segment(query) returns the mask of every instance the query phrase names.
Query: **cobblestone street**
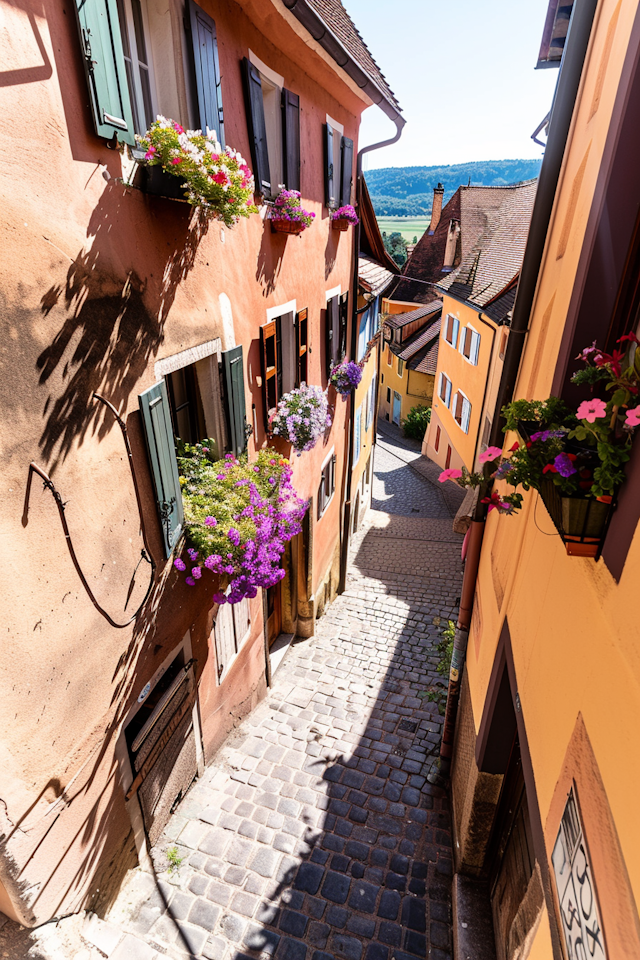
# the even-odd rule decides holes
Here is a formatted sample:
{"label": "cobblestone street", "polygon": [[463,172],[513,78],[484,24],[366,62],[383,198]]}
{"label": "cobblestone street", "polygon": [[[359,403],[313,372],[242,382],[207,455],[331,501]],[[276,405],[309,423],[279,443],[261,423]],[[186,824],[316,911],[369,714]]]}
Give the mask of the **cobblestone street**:
{"label": "cobblestone street", "polygon": [[[153,960],[162,956],[238,960],[262,957],[277,960],[447,960],[451,957],[450,894],[452,867],[448,799],[425,779],[438,753],[442,718],[427,693],[446,681],[436,671],[443,624],[455,611],[461,583],[460,538],[451,532],[453,506],[424,473],[418,452],[384,423],[376,453],[373,509],[355,540],[347,588],[318,623],[315,638],[294,642],[263,703],[241,724],[179,806],[154,854],[158,876],[134,870],[105,922],[94,917],[50,927],[32,956]],[[181,866],[167,872],[166,848],[176,846]],[[75,931],[82,937],[82,952],[67,952]]]}

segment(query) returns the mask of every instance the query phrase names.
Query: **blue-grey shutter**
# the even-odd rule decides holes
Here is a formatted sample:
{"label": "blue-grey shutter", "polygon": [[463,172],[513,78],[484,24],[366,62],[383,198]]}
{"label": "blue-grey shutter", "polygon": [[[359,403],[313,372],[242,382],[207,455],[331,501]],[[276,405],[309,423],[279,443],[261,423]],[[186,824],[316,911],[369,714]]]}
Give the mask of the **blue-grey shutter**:
{"label": "blue-grey shutter", "polygon": [[271,183],[261,79],[258,71],[246,57],[242,62],[248,127],[252,159],[256,193],[269,195],[273,193]]}
{"label": "blue-grey shutter", "polygon": [[207,129],[215,130],[220,144],[225,147],[222,96],[216,30],[214,20],[192,0],[188,0],[189,23],[193,53],[198,107],[199,124],[202,132],[206,134]]}
{"label": "blue-grey shutter", "polygon": [[353,164],[353,150],[354,144],[352,139],[343,136],[341,142],[341,166],[340,189],[340,198],[339,205],[343,206],[351,203],[352,176]]}
{"label": "blue-grey shutter", "polygon": [[349,293],[347,291],[340,296],[339,309],[339,329],[338,352],[338,360],[342,361],[346,355],[347,343],[347,336],[349,313]]}
{"label": "blue-grey shutter", "polygon": [[115,133],[120,141],[135,145],[133,118],[126,73],[116,0],[74,0],[84,65],[95,129],[99,136],[111,140]]}
{"label": "blue-grey shutter", "polygon": [[138,397],[141,415],[145,436],[165,548],[165,557],[169,557],[182,531],[184,516],[169,403],[167,393],[166,382],[162,380],[154,385]]}
{"label": "blue-grey shutter", "polygon": [[284,88],[282,93],[284,156],[284,179],[287,189],[300,191],[300,115],[299,96]]}
{"label": "blue-grey shutter", "polygon": [[333,144],[334,130],[328,122],[325,126],[324,148],[325,160],[325,202],[327,207],[332,208],[336,207],[335,194],[335,181],[333,157]]}
{"label": "blue-grey shutter", "polygon": [[239,345],[222,353],[222,359],[231,449],[234,454],[238,455],[246,450],[246,435],[245,430],[246,414],[243,365],[243,347]]}

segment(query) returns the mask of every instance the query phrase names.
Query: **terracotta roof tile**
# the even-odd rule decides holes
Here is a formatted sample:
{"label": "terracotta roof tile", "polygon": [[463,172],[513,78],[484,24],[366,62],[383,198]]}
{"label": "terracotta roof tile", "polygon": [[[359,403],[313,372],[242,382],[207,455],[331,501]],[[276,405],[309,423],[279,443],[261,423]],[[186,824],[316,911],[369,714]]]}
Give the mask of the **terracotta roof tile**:
{"label": "terracotta roof tile", "polygon": [[408,342],[404,344],[402,350],[396,355],[401,359],[407,361],[409,360],[439,337],[441,325],[441,319],[439,316],[435,322],[431,323],[427,328],[420,331]]}
{"label": "terracotta roof tile", "polygon": [[396,275],[384,267],[371,258],[360,254],[358,261],[358,279],[360,284],[369,292],[374,296],[378,296],[384,292]]}
{"label": "terracotta roof tile", "polygon": [[394,329],[400,328],[414,321],[435,313],[442,308],[442,300],[432,300],[431,302],[416,309],[405,313],[393,314],[385,316],[385,323]]}
{"label": "terracotta roof tile", "polygon": [[409,367],[419,372],[435,375],[437,368],[438,357],[439,337],[427,350],[423,357],[417,357],[410,361]]}

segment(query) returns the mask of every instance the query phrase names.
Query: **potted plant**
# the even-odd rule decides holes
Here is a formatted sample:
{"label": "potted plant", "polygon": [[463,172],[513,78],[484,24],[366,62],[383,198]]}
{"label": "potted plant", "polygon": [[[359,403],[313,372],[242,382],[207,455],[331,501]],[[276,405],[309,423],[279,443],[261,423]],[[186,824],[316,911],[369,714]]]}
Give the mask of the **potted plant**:
{"label": "potted plant", "polygon": [[350,225],[354,225],[359,223],[359,219],[353,205],[347,204],[335,210],[331,215],[332,227],[336,230],[343,232],[347,230]]}
{"label": "potted plant", "polygon": [[143,187],[147,192],[175,199],[183,199],[194,206],[200,207],[230,226],[258,211],[252,200],[255,186],[252,173],[241,155],[229,146],[222,150],[213,132],[208,131],[206,136],[199,131],[186,131],[174,121],[158,116],[145,135],[137,138],[140,145],[146,151],[143,169]]}
{"label": "potted plant", "polygon": [[[573,412],[562,401],[552,397],[544,401],[516,401],[504,408],[505,430],[517,430],[521,437],[504,456],[499,448],[491,447],[478,458],[484,464],[482,473],[470,473],[464,469],[443,471],[441,481],[451,479],[463,486],[490,485],[490,480],[500,480],[515,488],[538,490],[570,556],[598,557],[615,504],[616,493],[625,479],[624,467],[630,458],[634,432],[640,421],[640,355],[636,334],[628,334],[617,342],[622,345],[609,354],[592,345],[578,356],[586,365],[572,377],[572,383],[602,394],[583,400]],[[517,491],[506,495],[493,491],[482,500],[492,508],[513,514],[521,505],[523,498]]]}
{"label": "potted plant", "polygon": [[362,368],[357,362],[345,360],[333,367],[332,367],[329,379],[330,382],[342,396],[344,401],[349,396],[352,390],[356,389],[360,382],[363,374]]}
{"label": "potted plant", "polygon": [[315,217],[315,213],[307,211],[300,204],[300,191],[288,190],[282,188],[270,213],[271,231],[292,234],[300,234],[311,225]]}
{"label": "potted plant", "polygon": [[183,556],[174,560],[174,567],[185,575],[185,582],[189,587],[199,586],[212,574],[215,578],[214,604],[233,603],[256,596],[258,588],[266,589],[275,585],[283,578],[282,559],[286,543],[302,530],[301,525],[308,503],[298,497],[291,483],[292,470],[288,461],[271,449],[262,450],[255,461],[249,462],[246,455],[236,458],[230,454],[217,462],[212,456],[213,442],[204,441],[193,446],[179,441],[178,461],[185,516],[186,547]]}
{"label": "potted plant", "polygon": [[304,451],[312,449],[331,424],[331,416],[326,395],[319,387],[302,383],[299,387],[284,395],[280,401],[275,412],[269,420],[271,432],[289,441],[299,456]]}

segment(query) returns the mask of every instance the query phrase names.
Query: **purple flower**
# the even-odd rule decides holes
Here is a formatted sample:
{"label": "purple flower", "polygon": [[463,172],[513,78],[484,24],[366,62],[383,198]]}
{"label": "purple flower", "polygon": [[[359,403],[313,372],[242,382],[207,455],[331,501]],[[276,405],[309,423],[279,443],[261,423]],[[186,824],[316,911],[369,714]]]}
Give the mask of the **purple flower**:
{"label": "purple flower", "polygon": [[218,592],[214,593],[212,598],[214,603],[220,605],[226,604],[227,600],[226,596],[222,593],[218,591]]}
{"label": "purple flower", "polygon": [[225,479],[225,475],[224,473],[220,473],[216,475],[216,478],[219,480],[223,480]]}
{"label": "purple flower", "polygon": [[185,583],[190,586],[195,586],[195,580],[191,577],[189,576],[185,578]]}
{"label": "purple flower", "polygon": [[577,471],[570,458],[566,453],[562,452],[555,457],[554,464],[558,473],[563,477],[567,478],[577,473]]}
{"label": "purple flower", "polygon": [[563,430],[543,430],[535,433],[531,435],[531,442],[537,442],[535,441],[545,442],[550,439],[559,438],[564,438],[567,432]]}
{"label": "purple flower", "polygon": [[240,542],[240,534],[238,530],[232,527],[228,530],[227,537],[232,543],[237,546]]}
{"label": "purple flower", "polygon": [[212,527],[218,526],[217,525],[217,520],[215,517],[211,516],[207,516],[204,521],[205,525]]}
{"label": "purple flower", "polygon": [[187,552],[192,562],[196,561],[198,557],[198,551],[192,548],[188,548]]}
{"label": "purple flower", "polygon": [[186,570],[186,565],[182,559],[178,558],[174,560],[174,565],[177,570],[182,571]]}
{"label": "purple flower", "polygon": [[192,577],[196,580],[201,578],[202,574],[202,570],[200,566],[194,566],[191,571]]}
{"label": "purple flower", "polygon": [[219,567],[222,562],[222,558],[218,555],[212,554],[205,559],[204,564],[209,570],[215,571]]}

